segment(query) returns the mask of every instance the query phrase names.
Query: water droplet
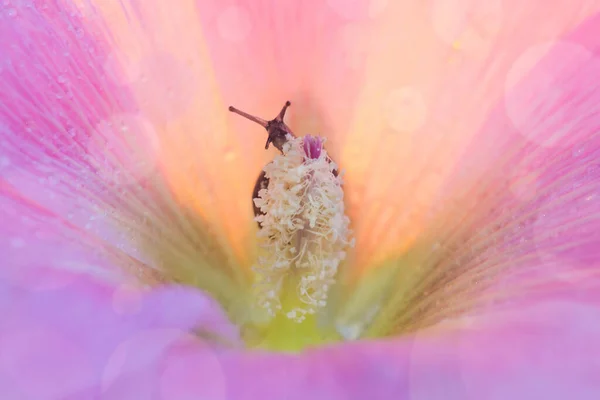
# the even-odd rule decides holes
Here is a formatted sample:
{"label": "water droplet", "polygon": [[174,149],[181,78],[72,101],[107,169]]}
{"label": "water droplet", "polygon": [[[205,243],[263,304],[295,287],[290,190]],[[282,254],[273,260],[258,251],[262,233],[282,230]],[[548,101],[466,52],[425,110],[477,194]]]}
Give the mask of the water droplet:
{"label": "water droplet", "polygon": [[573,149],[572,154],[573,157],[579,157],[584,154],[585,150],[585,146],[581,145]]}
{"label": "water droplet", "polygon": [[61,84],[63,84],[67,82],[68,81],[65,75],[59,75],[57,78],[57,82]]}
{"label": "water droplet", "polygon": [[[588,175],[593,175],[599,172],[600,172],[600,165],[596,164],[594,164],[587,167],[587,171]],[[0,161],[0,166],[2,165],[1,162],[1,158]]]}
{"label": "water droplet", "polygon": [[11,17],[15,17],[17,14],[17,13],[16,9],[12,8],[8,8],[6,12],[7,16]]}

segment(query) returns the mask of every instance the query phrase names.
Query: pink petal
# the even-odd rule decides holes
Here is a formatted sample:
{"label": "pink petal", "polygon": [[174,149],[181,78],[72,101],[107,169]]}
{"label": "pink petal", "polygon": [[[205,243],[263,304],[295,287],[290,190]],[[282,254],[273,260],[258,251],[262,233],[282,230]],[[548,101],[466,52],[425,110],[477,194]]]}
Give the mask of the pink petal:
{"label": "pink petal", "polygon": [[239,345],[237,328],[232,326],[216,302],[197,289],[172,286],[150,290],[136,283],[133,276],[123,276],[122,266],[112,264],[119,257],[98,238],[76,227],[19,195],[8,184],[0,187],[0,255],[0,314],[0,397],[36,399],[94,398],[124,377],[153,364],[168,345],[197,331],[216,336],[227,343]]}
{"label": "pink petal", "polygon": [[[135,312],[123,313],[116,302],[119,287],[91,280],[82,275],[72,275],[67,286],[51,290],[31,290],[0,283],[1,308],[3,316],[0,326],[0,392],[3,398],[41,398],[45,399],[64,398],[80,392],[87,393],[82,398],[94,398],[121,379],[156,363],[166,349],[174,343],[186,338],[193,329],[204,329],[221,335],[234,343],[238,340],[235,332],[214,302],[196,290],[179,287],[168,287],[147,291],[137,291],[137,305]],[[49,261],[47,275],[57,273]],[[6,393],[19,393],[14,397],[7,397]],[[90,396],[89,388],[93,388],[94,394]]]}
{"label": "pink petal", "polygon": [[[95,69],[100,67],[89,47],[69,47],[88,34],[74,19],[48,7],[41,16],[23,5],[7,11],[6,17],[19,18],[19,23],[1,25],[0,48],[13,64],[2,65],[2,256],[0,387],[4,398],[93,398],[101,393],[111,398],[156,398],[208,394],[218,398],[227,394],[234,398],[598,398],[597,247],[591,234],[597,231],[596,131],[587,129],[595,124],[593,118],[578,126],[574,137],[562,138],[558,146],[546,152],[547,140],[565,121],[549,119],[551,112],[543,108],[536,119],[512,115],[492,120],[489,132],[471,139],[471,132],[478,132],[479,121],[468,119],[475,114],[479,119],[486,115],[487,107],[495,101],[503,79],[493,80],[493,94],[483,98],[474,97],[470,107],[457,109],[443,102],[460,93],[465,98],[477,87],[473,82],[493,63],[448,72],[452,79],[442,79],[458,86],[448,85],[438,104],[430,108],[451,121],[457,113],[461,131],[436,121],[431,122],[440,136],[408,136],[417,139],[411,146],[401,147],[407,136],[386,143],[390,155],[406,162],[416,160],[422,163],[412,168],[447,166],[449,161],[465,159],[464,155],[482,154],[471,159],[478,175],[468,175],[463,182],[473,183],[505,171],[496,163],[499,151],[521,149],[525,165],[518,164],[513,173],[535,169],[538,158],[544,163],[534,181],[547,190],[544,195],[525,191],[523,205],[513,199],[494,198],[513,218],[497,237],[484,231],[485,257],[527,270],[527,275],[541,269],[539,278],[554,289],[540,298],[560,296],[575,303],[548,303],[518,310],[508,316],[493,315],[493,324],[488,320],[475,320],[475,328],[464,327],[457,334],[444,331],[439,334],[424,332],[413,338],[402,338],[390,342],[359,343],[293,357],[284,355],[220,355],[184,334],[198,323],[197,314],[212,307],[179,289],[166,289],[155,296],[136,295],[135,291],[106,289],[109,287],[70,274],[45,273],[45,267],[56,268],[55,262],[73,261],[90,268],[97,265],[110,270],[112,263],[88,251],[106,237],[108,242],[119,244],[110,231],[87,236],[84,229],[93,201],[102,197],[106,182],[88,174],[89,166],[80,148],[87,148],[88,135],[73,141],[68,130],[57,130],[57,137],[48,137],[61,113],[86,128],[111,118],[105,109],[117,104],[129,111],[128,95],[105,98],[106,93],[124,93],[115,89],[113,83],[97,82]],[[506,29],[508,37],[496,44],[500,49],[513,49],[503,71],[513,64],[516,54],[546,34],[528,29],[548,3],[532,2],[526,12],[511,2],[505,20],[522,29]],[[354,200],[362,204],[371,204],[358,187],[367,172],[378,175],[378,169],[387,168],[389,157],[379,157],[375,149],[380,143],[364,135],[365,125],[358,124],[350,136],[353,146],[373,155],[351,168],[357,183]],[[397,70],[397,62],[386,65],[372,61],[368,82],[375,83],[375,92],[370,86],[361,105],[368,106],[359,117],[371,123],[372,107],[380,107],[377,85],[388,86],[394,72],[400,85],[408,70]],[[177,128],[194,128],[199,125],[179,122],[173,115],[184,108],[186,113],[195,105],[184,85],[175,85],[179,95],[174,108],[161,108],[155,96],[147,107],[161,119],[175,118]],[[565,21],[590,11],[569,1],[554,9],[550,37],[555,38],[570,25]],[[424,21],[414,17],[422,14],[389,12],[383,28],[417,26],[412,35],[424,39]],[[282,58],[283,71],[304,65],[302,55],[313,53],[300,39],[291,40],[294,56]],[[419,183],[420,190],[411,191],[417,204],[421,193],[426,204],[439,193],[442,179]],[[410,179],[400,186],[394,179],[365,193],[375,197],[414,187]],[[229,19],[239,18],[239,11],[201,12],[203,18],[211,19],[226,32]],[[143,9],[150,17],[140,20],[154,24],[153,16],[168,25],[181,20],[160,14],[167,9],[177,15],[177,8]],[[80,105],[62,108],[59,100],[70,92],[54,85],[78,81],[73,93]],[[83,210],[66,230],[63,218],[84,193],[86,194]],[[597,23],[583,27],[592,31],[569,40],[582,41],[594,54]],[[384,235],[391,242],[397,239],[385,226],[366,227],[373,230],[364,235],[376,242]],[[548,264],[575,281],[555,285],[547,280]],[[257,92],[237,78],[224,93],[241,86],[249,102]],[[60,175],[54,199],[44,190],[46,182],[52,185],[48,169]],[[435,46],[415,46],[412,40],[406,45],[423,53],[399,52],[418,60]],[[524,141],[533,143],[521,147],[514,132],[503,140],[506,126],[516,124]],[[228,142],[209,138],[205,147],[220,155]],[[420,112],[420,96],[400,90],[399,99],[407,98]],[[227,160],[208,159],[206,173],[214,174]],[[380,221],[396,217],[377,212],[380,204],[364,210],[366,218],[382,215]],[[220,61],[235,60],[239,46],[223,49]],[[261,62],[280,60],[276,51],[266,45]],[[156,74],[172,69],[169,60],[153,55],[150,60],[160,59]],[[26,267],[41,274],[43,287],[33,286]],[[82,73],[69,78],[61,75],[61,54],[69,59],[66,72]],[[576,67],[585,59],[550,56],[549,60],[570,62]],[[517,110],[531,102],[507,96],[507,101]],[[573,121],[580,109],[563,107],[565,120]],[[438,75],[424,68],[424,87],[435,86],[429,79]],[[340,18],[357,20],[361,14],[355,11],[342,11]],[[518,219],[546,210],[522,228]],[[216,193],[227,194],[225,177],[216,185]],[[505,192],[491,179],[492,197]],[[139,93],[160,93],[162,88],[136,88]],[[536,250],[542,249],[541,264],[530,243],[518,244],[530,238]],[[466,185],[450,195],[459,197],[473,187]],[[29,119],[30,107],[47,107]],[[272,67],[257,70],[252,77],[267,75]],[[481,271],[490,265],[477,258],[475,264]],[[294,6],[286,5],[285,16],[296,15]],[[401,25],[395,17],[402,15],[413,25]],[[421,144],[438,143],[439,154]],[[355,160],[350,147],[341,160]],[[469,252],[457,252],[468,259],[447,260],[469,263]],[[210,113],[219,107],[212,102],[202,112]],[[447,68],[425,57],[421,60],[429,65]],[[230,32],[224,35],[231,40],[244,33]],[[528,186],[517,183],[516,197]],[[267,45],[275,37],[265,28]],[[575,79],[575,89],[590,83]],[[210,327],[219,323],[207,312]],[[18,230],[33,222],[38,229]],[[84,184],[84,190],[71,190],[74,184]],[[481,244],[477,235],[467,245]],[[333,132],[344,124],[332,121]],[[87,82],[97,83],[101,89],[89,88]],[[463,138],[446,132],[467,132]],[[375,47],[375,56],[388,46]],[[365,169],[373,157],[378,164]],[[64,41],[56,40],[51,32],[57,32]],[[419,7],[407,7],[407,11],[422,11]],[[524,41],[523,32],[535,32]],[[398,225],[399,232],[413,224]],[[323,29],[323,44],[330,35]],[[481,202],[485,209],[496,202]],[[463,197],[477,203],[480,197]],[[463,214],[472,210],[462,204]],[[167,35],[171,41],[181,33]],[[27,245],[40,252],[27,252]],[[404,152],[401,158],[396,152],[400,147]],[[487,213],[476,214],[486,221]],[[424,148],[423,152],[411,152],[412,149]],[[68,57],[74,51],[81,57]]]}
{"label": "pink petal", "polygon": [[[103,69],[106,60],[107,42],[85,29],[81,14],[65,2],[42,2],[31,7],[21,2],[6,6],[6,18],[0,28],[0,51],[3,55],[3,63],[0,67],[0,99],[3,105],[0,111],[0,128],[3,139],[0,145],[0,167],[3,183],[11,186],[21,197],[40,205],[65,223],[80,228],[116,246],[118,240],[114,224],[107,217],[116,205],[136,195],[132,185],[142,178],[128,163],[140,162],[133,153],[118,153],[125,149],[118,134],[118,123],[125,119],[130,127],[130,136],[142,135],[142,120],[136,120],[135,106],[131,93],[108,79]],[[121,190],[121,200],[117,199],[117,190]],[[110,129],[107,124],[115,122]]]}
{"label": "pink petal", "polygon": [[[557,1],[550,6],[544,1],[485,1],[436,0],[431,2],[413,1],[389,2],[370,31],[372,39],[364,57],[367,63],[361,84],[364,89],[355,101],[355,116],[336,161],[347,171],[345,189],[357,238],[357,264],[368,266],[418,246],[423,238],[433,236],[439,224],[456,227],[466,224],[457,210],[470,208],[470,201],[477,202],[481,196],[473,187],[474,181],[486,182],[490,172],[478,162],[490,167],[494,161],[503,162],[504,151],[518,152],[532,136],[545,137],[553,134],[549,131],[531,132],[530,128],[543,114],[527,117],[532,110],[508,95],[514,70],[529,73],[536,63],[523,63],[519,61],[540,43],[561,44],[569,33],[598,10],[598,3],[585,1]],[[491,129],[485,125],[489,114],[500,103],[521,111],[520,120],[514,117]],[[596,36],[576,37],[572,43],[595,52]],[[503,135],[515,122],[530,132]],[[547,84],[538,94],[540,99],[551,100]],[[489,185],[489,195],[505,193],[505,189]],[[582,63],[582,57],[562,57],[565,63]],[[519,153],[518,161],[526,161],[524,153]],[[470,192],[471,196],[465,199],[457,195]],[[522,120],[528,120],[529,127],[523,125]]]}
{"label": "pink petal", "polygon": [[[281,2],[270,0],[257,2],[242,0],[222,1],[210,0],[197,2],[198,12],[217,79],[224,98],[241,108],[257,113],[275,113],[286,99],[293,103],[289,111],[290,125],[300,137],[310,133],[341,139],[351,123],[354,103],[362,82],[362,67],[366,61],[357,54],[365,47],[354,48],[361,33],[367,41],[370,27],[377,22],[369,17],[370,0],[359,0],[348,2],[333,0],[318,2]],[[258,147],[262,138],[259,128],[250,130],[246,124],[241,122],[233,122],[235,131],[245,132],[250,147]]]}
{"label": "pink petal", "polygon": [[[389,294],[373,324],[378,327],[373,333],[414,331],[467,312],[486,312],[497,307],[515,309],[539,299],[564,299],[600,303],[600,176],[598,168],[600,149],[598,106],[600,102],[598,83],[600,78],[599,29],[600,14],[595,14],[573,30],[555,40],[512,82],[481,117],[480,127],[456,147],[452,166],[433,171],[433,181],[413,179],[417,188],[408,195],[392,198],[399,203],[424,201],[423,218],[399,220],[419,225],[417,231],[406,228],[403,234],[411,245],[407,252],[390,259],[388,279],[373,286],[374,297],[383,291]],[[372,229],[396,226],[394,210],[384,214],[388,222],[383,226],[373,221]],[[368,238],[388,240],[388,230]],[[419,187],[428,186],[429,200],[421,196]],[[457,97],[469,102],[470,97],[457,89]],[[370,280],[366,278],[357,282],[366,286]],[[431,157],[432,166],[438,158]]]}
{"label": "pink petal", "polygon": [[[361,342],[314,350],[298,356],[268,354],[222,355],[219,382],[226,381],[225,394],[217,398],[240,399],[415,399],[529,399],[533,398],[560,399],[570,397],[594,400],[600,393],[600,384],[595,378],[600,370],[597,359],[600,354],[600,326],[597,322],[600,316],[597,308],[565,302],[555,302],[524,309],[518,314],[500,315],[484,320],[465,321],[459,329],[429,333],[379,342]],[[166,357],[166,364],[188,362],[188,368],[181,368],[180,383],[177,392],[185,398],[193,398],[207,392],[198,381],[203,378],[191,366],[208,358],[199,350],[190,349],[183,355]],[[209,388],[214,394],[216,389],[207,382],[205,388]]]}
{"label": "pink petal", "polygon": [[[519,298],[557,297],[568,293],[584,299],[598,298],[594,293],[600,285],[600,175],[598,167],[600,152],[600,137],[598,133],[598,106],[600,99],[597,83],[600,78],[600,54],[597,50],[600,14],[596,14],[575,30],[550,46],[531,70],[523,76],[492,111],[478,133],[471,141],[451,175],[453,180],[469,183],[461,187],[446,186],[438,201],[446,203],[455,201],[462,206],[452,211],[465,219],[463,229],[470,236],[451,259],[460,261],[469,269],[504,277],[500,286],[494,286],[493,290],[514,302]],[[471,257],[468,252],[480,254]]]}
{"label": "pink petal", "polygon": [[357,342],[313,350],[297,355],[226,351],[212,347],[185,333],[192,327],[202,326],[202,315],[216,315],[204,298],[195,293],[176,288],[166,288],[144,295],[140,312],[132,316],[117,315],[112,305],[110,287],[79,277],[68,289],[35,294],[3,285],[0,293],[12,299],[11,311],[5,310],[0,332],[0,393],[5,397],[89,399],[102,395],[111,399],[209,398],[222,399],[398,399],[494,399],[498,398],[593,399],[600,394],[600,384],[596,378],[600,369],[597,361],[600,354],[600,311],[597,307],[565,301],[545,302],[513,312],[463,320],[436,330],[386,341]]}
{"label": "pink petal", "polygon": [[363,398],[458,399],[493,399],[500,398],[523,399],[539,398],[560,399],[572,396],[584,399],[593,398],[600,393],[600,383],[593,378],[600,370],[600,365],[596,362],[600,349],[598,315],[599,308],[565,302],[554,302],[523,309],[508,315],[491,315],[485,319],[466,321],[454,332],[449,328],[440,332],[423,332],[412,337],[376,343],[360,343],[322,351],[315,351],[308,359],[315,372],[305,377],[306,386],[324,395],[328,392],[334,397],[359,399]]}
{"label": "pink petal", "polygon": [[[3,56],[0,72],[0,133],[0,166],[2,187],[10,188],[16,197],[46,210],[57,230],[61,224],[71,237],[83,237],[112,259],[111,268],[143,271],[147,275],[163,275],[182,281],[208,282],[206,277],[190,277],[188,264],[206,265],[209,243],[211,248],[210,273],[217,276],[237,261],[230,244],[241,243],[245,230],[237,229],[237,239],[228,240],[223,224],[216,224],[216,214],[197,209],[198,204],[188,204],[187,200],[202,202],[215,194],[206,188],[212,184],[205,176],[220,180],[213,170],[197,170],[199,160],[205,161],[200,153],[192,149],[194,165],[186,163],[184,157],[176,157],[178,162],[171,165],[188,179],[192,191],[183,202],[179,192],[174,195],[162,156],[171,150],[168,144],[175,141],[188,151],[195,142],[193,131],[176,126],[180,115],[173,116],[171,106],[180,111],[191,85],[170,81],[165,69],[182,80],[189,76],[189,70],[167,56],[151,52],[151,70],[153,80],[145,86],[146,78],[124,84],[121,74],[126,74],[123,65],[112,60],[118,46],[99,10],[89,10],[89,2],[47,1],[34,3],[17,2],[6,6],[4,23],[0,26],[0,52]],[[177,97],[163,102],[169,87],[175,91]],[[225,154],[210,146],[201,146],[211,153]],[[229,276],[244,274],[238,268]],[[172,131],[178,131],[177,140],[172,139]],[[249,221],[251,208],[246,208]],[[209,119],[204,126],[212,126]],[[198,91],[202,97],[207,91]],[[169,104],[161,108],[156,104]]]}

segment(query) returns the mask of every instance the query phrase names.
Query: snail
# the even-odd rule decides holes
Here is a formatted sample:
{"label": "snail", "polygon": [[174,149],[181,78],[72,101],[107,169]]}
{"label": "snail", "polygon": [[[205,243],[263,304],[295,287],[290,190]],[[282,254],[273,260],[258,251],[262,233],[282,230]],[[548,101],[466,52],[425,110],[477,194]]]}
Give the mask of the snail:
{"label": "snail", "polygon": [[[268,136],[265,145],[265,149],[268,149],[271,144],[281,152],[283,153],[283,147],[288,140],[288,135],[294,138],[296,137],[290,128],[285,124],[284,119],[286,111],[291,104],[290,100],[286,102],[277,116],[273,119],[269,121],[263,119],[249,114],[232,106],[229,107],[229,111],[237,114],[262,126],[267,130]],[[252,200],[259,197],[259,190],[268,188],[269,181],[263,168],[255,184],[252,195]],[[255,217],[263,214],[261,210],[252,202],[253,206],[253,210]],[[337,169],[333,171],[334,176],[338,176]]]}

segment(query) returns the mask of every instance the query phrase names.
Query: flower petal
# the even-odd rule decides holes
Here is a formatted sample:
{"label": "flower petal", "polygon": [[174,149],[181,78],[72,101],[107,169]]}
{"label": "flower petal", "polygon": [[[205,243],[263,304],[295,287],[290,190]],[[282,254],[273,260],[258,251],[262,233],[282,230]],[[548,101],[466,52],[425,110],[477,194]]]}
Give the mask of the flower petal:
{"label": "flower petal", "polygon": [[[600,367],[597,362],[600,352],[600,311],[597,307],[568,301],[545,302],[523,308],[515,313],[498,313],[472,319],[465,319],[439,329],[386,341],[358,342],[313,350],[297,355],[229,351],[208,347],[205,342],[183,333],[196,324],[207,304],[203,298],[176,289],[165,289],[148,297],[148,307],[137,316],[116,318],[106,286],[83,279],[68,289],[39,295],[26,294],[4,287],[1,293],[13,297],[14,312],[6,312],[0,332],[0,394],[48,398],[87,399],[102,395],[114,399],[164,398],[267,399],[398,399],[493,399],[498,398],[525,399],[536,398],[559,399],[571,396],[580,399],[595,399],[600,393],[600,385],[595,378]],[[176,321],[169,313],[178,309]]]}
{"label": "flower petal", "polygon": [[[180,81],[173,82],[167,71],[184,80],[192,74],[202,84],[211,81],[196,70],[189,70],[182,59],[161,53],[151,34],[141,35],[140,26],[132,21],[121,25],[134,43],[148,47],[151,71],[144,70],[132,81],[126,63],[116,59],[123,44],[113,26],[132,8],[112,10],[112,1],[94,9],[86,2],[62,2],[20,3],[7,5],[7,21],[0,26],[0,51],[5,57],[0,69],[1,106],[0,111],[0,167],[3,187],[9,188],[17,197],[46,210],[60,224],[83,232],[116,257],[109,265],[129,269],[145,270],[147,280],[168,279],[203,286],[228,304],[242,297],[246,274],[239,266],[248,258],[248,243],[243,242],[251,227],[221,223],[220,214],[227,214],[222,207],[213,213],[205,202],[216,197],[210,186],[216,180],[220,181],[221,198],[226,187],[214,169],[204,169],[198,161],[203,155],[192,145],[197,131],[182,128],[180,111],[185,108],[190,122],[191,115],[185,104],[193,105],[196,98],[211,98],[209,88],[192,86]],[[251,226],[251,204],[249,196],[243,208],[232,205],[230,216],[239,222],[246,219]],[[218,154],[222,163],[226,139],[214,135],[220,147],[203,146],[207,153]],[[214,128],[215,118],[207,118],[203,124],[214,131],[226,132],[223,126]],[[177,190],[176,176],[185,177],[184,193]],[[173,154],[174,147],[186,149],[179,157]],[[198,90],[196,97],[187,97],[191,89]],[[241,196],[230,196],[235,203]],[[247,216],[237,219],[237,212]]]}
{"label": "flower petal", "polygon": [[[358,68],[343,67],[344,74],[340,74],[339,60],[348,49],[345,11],[335,2],[319,2],[302,4],[273,2],[179,0],[175,7],[156,0],[125,3],[94,2],[94,11],[82,4],[83,11],[100,18],[112,40],[107,64],[118,82],[123,82],[132,93],[142,114],[154,124],[160,147],[160,159],[170,186],[178,201],[200,214],[224,232],[242,263],[250,263],[248,255],[253,249],[251,195],[253,186],[263,166],[274,154],[264,151],[265,132],[226,112],[228,104],[266,118],[277,112],[286,99],[293,102],[289,118],[298,135],[326,133],[330,139],[346,131],[352,110],[353,93],[359,90]],[[370,0],[354,1],[352,19],[368,14]]]}
{"label": "flower petal", "polygon": [[251,249],[248,239],[253,231],[251,192],[260,168],[248,169],[248,159],[264,147],[244,146],[246,135],[239,135],[228,129],[228,119],[232,117],[221,97],[201,27],[196,2],[192,0],[180,0],[175,7],[154,0],[150,1],[112,2],[95,2],[81,7],[89,16],[89,24],[100,22],[104,27],[103,36],[110,39],[110,53],[107,58],[106,67],[113,79],[132,92],[141,115],[154,125],[158,147],[157,160],[170,190],[179,204],[199,215],[210,224],[210,228],[225,239],[240,263],[248,265]]}
{"label": "flower petal", "polygon": [[413,232],[416,240],[407,251],[397,257],[389,257],[378,270],[365,275],[359,280],[345,279],[346,288],[336,302],[339,306],[337,323],[344,329],[351,327],[363,335],[378,336],[385,333],[414,331],[460,314],[480,312],[491,307],[517,308],[530,301],[545,298],[561,297],[566,293],[579,293],[582,299],[600,287],[600,250],[598,233],[600,229],[600,176],[597,168],[600,145],[598,113],[600,66],[598,51],[598,24],[600,14],[596,14],[567,35],[533,52],[536,57],[523,71],[521,61],[515,62],[517,72],[507,74],[506,93],[494,104],[474,135],[462,139],[461,149],[431,192],[431,202],[425,203],[427,214],[421,227]]}
{"label": "flower petal", "polygon": [[[342,2],[335,0],[299,3],[295,2],[230,0],[226,1],[211,0],[197,2],[198,9],[210,56],[215,69],[215,76],[224,97],[239,107],[255,113],[275,113],[287,99],[293,103],[289,111],[289,125],[299,137],[308,134],[327,136],[331,141],[331,148],[335,148],[335,142],[348,128],[351,116],[354,111],[353,103],[360,88],[361,58],[351,39],[359,35],[368,33],[370,0],[358,0],[350,2]],[[237,132],[245,132],[250,147],[259,149],[264,136],[256,136],[260,129],[248,130],[246,122],[236,121],[232,127]],[[261,160],[266,161],[268,156],[262,155]]]}
{"label": "flower petal", "polygon": [[[363,267],[384,259],[391,254],[401,254],[415,244],[440,214],[452,218],[443,192],[450,186],[455,188],[469,185],[455,175],[465,159],[496,159],[497,149],[493,145],[498,135],[482,129],[488,114],[506,92],[506,77],[524,52],[538,44],[556,41],[599,9],[595,1],[557,1],[550,7],[544,1],[485,1],[436,0],[432,2],[412,1],[388,2],[372,33],[372,40],[365,55],[366,70],[351,129],[344,139],[339,164],[348,171],[346,189],[350,203],[349,214],[354,223],[357,241],[356,264]],[[514,152],[523,144],[516,136],[509,146]],[[483,177],[488,173],[474,165],[471,173]],[[522,72],[528,71],[535,65],[534,61],[521,67]],[[488,144],[480,150],[472,142]]]}
{"label": "flower petal", "polygon": [[[9,285],[0,281],[0,293],[3,318],[0,327],[0,392],[3,398],[95,398],[118,384],[120,377],[133,375],[156,363],[170,346],[198,330],[210,332],[238,345],[237,330],[230,325],[215,302],[198,291],[174,286],[138,292],[136,310],[125,313],[118,305],[118,286],[95,281],[84,275],[71,274],[68,286],[43,291]],[[47,276],[58,275],[57,270],[48,262]]]}
{"label": "flower petal", "polygon": [[[299,356],[248,354],[241,358],[236,356],[224,357],[221,362],[222,370],[231,381],[227,387],[228,399],[366,399],[370,398],[387,399],[494,399],[498,398],[527,399],[536,398],[561,399],[571,396],[583,399],[595,399],[600,393],[600,385],[593,377],[597,375],[599,367],[596,361],[600,351],[598,336],[600,330],[598,308],[567,302],[544,303],[522,310],[517,314],[500,314],[477,320],[465,321],[458,327],[380,342],[361,342],[314,350]],[[184,387],[179,390],[189,395],[202,393]],[[188,382],[194,375],[193,368],[187,368]]]}
{"label": "flower petal", "polygon": [[360,343],[314,352],[304,366],[309,373],[293,383],[285,382],[284,386],[297,394],[305,387],[304,394],[317,393],[316,398],[337,398],[360,399],[366,398],[455,399],[491,399],[500,398],[523,399],[537,398],[560,399],[571,396],[589,400],[600,395],[600,384],[592,378],[598,371],[597,357],[600,351],[598,315],[598,307],[569,302],[551,302],[522,309],[515,313],[489,315],[484,318],[468,320],[440,331],[426,332],[410,337],[371,343]]}

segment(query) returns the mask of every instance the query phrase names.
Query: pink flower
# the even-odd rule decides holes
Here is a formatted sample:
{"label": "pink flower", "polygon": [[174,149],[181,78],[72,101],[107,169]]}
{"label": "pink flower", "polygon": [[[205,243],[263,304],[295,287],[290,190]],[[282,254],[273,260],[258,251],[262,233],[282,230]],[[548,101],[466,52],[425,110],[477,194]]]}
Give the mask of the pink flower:
{"label": "pink flower", "polygon": [[[317,2],[218,0],[141,1],[9,0],[0,4],[0,313],[0,399],[498,399],[595,399],[600,397],[600,217],[600,112],[600,3],[587,1],[431,1],[330,0]],[[246,115],[269,131],[228,112],[229,104],[266,119]],[[288,99],[292,104],[272,120]]]}

